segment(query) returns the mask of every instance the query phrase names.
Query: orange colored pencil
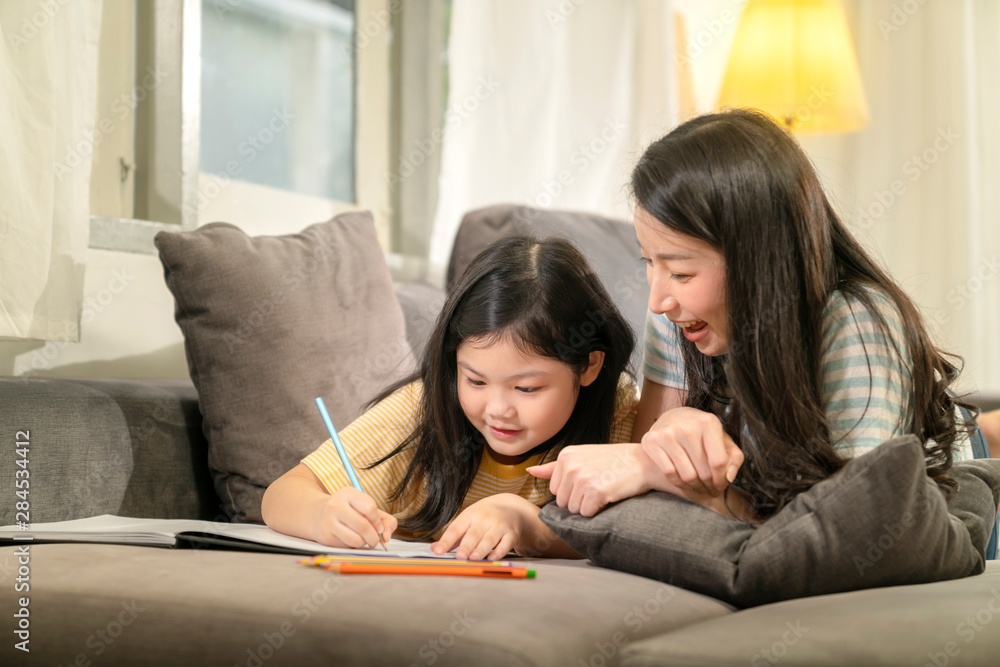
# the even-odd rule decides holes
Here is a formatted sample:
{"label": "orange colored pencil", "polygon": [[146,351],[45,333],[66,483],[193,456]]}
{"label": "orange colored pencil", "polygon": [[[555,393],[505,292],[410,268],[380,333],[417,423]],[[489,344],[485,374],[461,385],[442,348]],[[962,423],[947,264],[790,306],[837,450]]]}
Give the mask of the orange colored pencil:
{"label": "orange colored pencil", "polygon": [[509,561],[497,561],[442,559],[411,557],[337,555],[320,555],[296,561],[300,564],[317,567],[330,563],[370,563],[382,565],[393,564],[398,565],[468,567],[514,567],[513,563]]}
{"label": "orange colored pencil", "polygon": [[507,578],[535,578],[535,571],[517,567],[472,567],[437,565],[409,565],[366,563],[342,563],[328,563],[320,566],[324,569],[342,574],[398,574],[421,575],[444,575]]}

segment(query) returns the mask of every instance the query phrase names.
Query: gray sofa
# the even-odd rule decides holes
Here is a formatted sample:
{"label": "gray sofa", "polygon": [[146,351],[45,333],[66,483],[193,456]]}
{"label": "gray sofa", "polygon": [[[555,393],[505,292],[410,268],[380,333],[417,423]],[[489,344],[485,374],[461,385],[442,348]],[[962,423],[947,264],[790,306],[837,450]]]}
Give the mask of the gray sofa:
{"label": "gray sofa", "polygon": [[[991,561],[983,575],[947,582],[828,595],[740,610],[708,597],[582,561],[537,560],[535,580],[509,581],[470,578],[338,576],[295,565],[296,557],[278,554],[87,544],[34,544],[26,558],[14,547],[0,547],[1,665],[369,665],[778,665],[1000,665],[1000,565]],[[197,392],[188,382],[1,378],[0,407],[7,445],[0,449],[0,525],[14,523],[15,431],[30,430],[31,522],[45,522],[109,513],[140,517],[226,519],[209,470]],[[470,212],[457,237],[448,278],[453,279],[480,248],[496,237],[519,231],[569,234],[585,249],[634,326],[642,327],[646,289],[633,234],[627,225],[577,213],[540,213],[513,205]],[[428,285],[411,284],[397,287],[411,345],[418,351],[443,295]],[[29,596],[29,654],[15,648],[19,597]]]}

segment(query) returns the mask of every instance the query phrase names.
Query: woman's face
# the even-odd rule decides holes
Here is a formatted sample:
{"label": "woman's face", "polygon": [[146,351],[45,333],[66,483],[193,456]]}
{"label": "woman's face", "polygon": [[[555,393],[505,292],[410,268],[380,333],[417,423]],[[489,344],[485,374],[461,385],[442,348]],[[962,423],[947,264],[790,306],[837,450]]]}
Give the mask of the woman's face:
{"label": "woman's face", "polygon": [[652,312],[663,315],[680,326],[684,336],[703,354],[713,356],[725,354],[728,349],[728,310],[726,302],[726,268],[723,256],[708,243],[669,229],[641,207],[637,207],[634,218],[637,237],[647,266],[647,280],[650,286],[649,308]]}

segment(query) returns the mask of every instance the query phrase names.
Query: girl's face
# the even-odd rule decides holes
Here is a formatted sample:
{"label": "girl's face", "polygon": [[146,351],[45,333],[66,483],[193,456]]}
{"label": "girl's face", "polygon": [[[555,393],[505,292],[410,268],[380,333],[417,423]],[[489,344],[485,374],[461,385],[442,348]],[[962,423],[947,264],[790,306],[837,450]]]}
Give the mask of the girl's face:
{"label": "girl's face", "polygon": [[463,342],[457,349],[458,381],[458,398],[464,413],[473,426],[483,435],[494,459],[504,465],[521,462],[525,453],[556,435],[568,421],[575,406],[580,386],[587,386],[595,380],[603,362],[604,352],[592,352],[590,367],[579,376],[567,365],[555,359],[535,354],[525,353],[505,337],[486,345],[482,340],[470,339]]}
{"label": "girl's face", "polygon": [[728,349],[728,310],[725,297],[726,275],[725,261],[721,254],[706,242],[672,231],[643,209],[637,206],[634,218],[637,237],[647,266],[647,279],[650,286],[649,308],[653,313],[662,314],[682,327],[683,334],[704,355],[715,356],[725,354]]}

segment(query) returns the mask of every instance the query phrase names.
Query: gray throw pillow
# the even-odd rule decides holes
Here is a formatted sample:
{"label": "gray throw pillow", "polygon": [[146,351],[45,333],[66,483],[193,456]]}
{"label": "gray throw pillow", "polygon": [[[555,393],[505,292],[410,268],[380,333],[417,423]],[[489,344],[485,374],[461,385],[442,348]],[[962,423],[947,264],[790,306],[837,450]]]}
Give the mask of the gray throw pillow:
{"label": "gray throw pillow", "polygon": [[413,370],[413,357],[406,339],[402,313],[394,295],[391,278],[369,213],[346,213],[292,235],[250,237],[233,225],[216,222],[186,233],[160,233],[155,237],[167,284],[176,301],[176,320],[183,332],[190,375],[196,387],[215,485],[225,511],[236,522],[261,522],[260,503],[266,486],[329,438],[313,399],[322,397],[337,428],[344,427],[361,413],[363,405],[380,389]]}
{"label": "gray throw pillow", "polygon": [[889,440],[870,453],[849,462],[841,471],[803,493],[757,529],[669,494],[653,492],[613,504],[592,518],[574,515],[552,503],[543,508],[540,517],[559,537],[600,565],[652,578],[711,596],[743,608],[795,598],[876,587],[921,583],[958,578],[983,572],[985,547],[1000,498],[1000,460],[957,463],[952,473],[960,489],[949,502],[925,472],[924,451],[915,435]]}

